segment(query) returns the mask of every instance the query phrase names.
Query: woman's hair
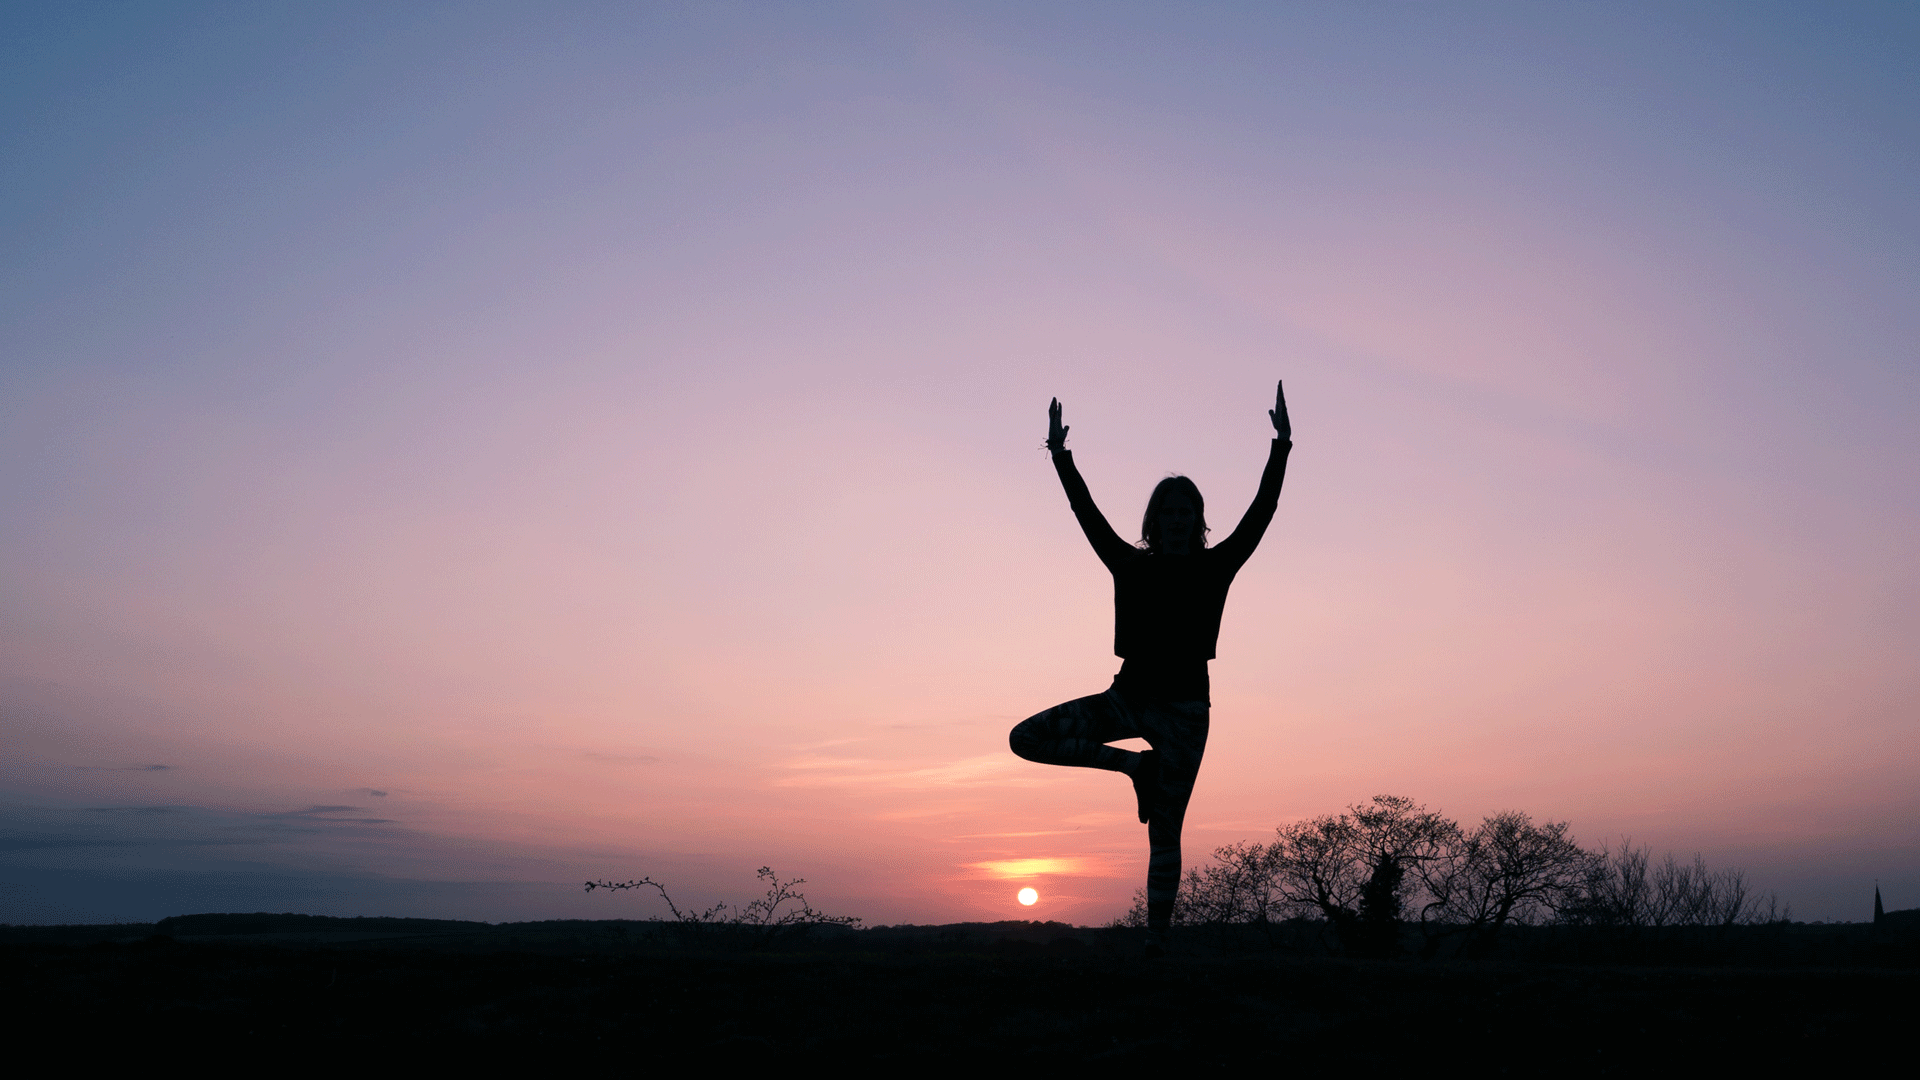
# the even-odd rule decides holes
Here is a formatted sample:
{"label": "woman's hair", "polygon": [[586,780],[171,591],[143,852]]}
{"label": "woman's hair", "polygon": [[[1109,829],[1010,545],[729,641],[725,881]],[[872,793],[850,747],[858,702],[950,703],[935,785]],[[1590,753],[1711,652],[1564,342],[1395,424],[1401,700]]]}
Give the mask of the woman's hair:
{"label": "woman's hair", "polygon": [[1203,497],[1194,482],[1182,475],[1170,475],[1158,483],[1151,494],[1144,515],[1140,545],[1149,551],[1160,551],[1158,515],[1166,500],[1174,494],[1184,494],[1193,505],[1195,513],[1194,549],[1204,548],[1209,530],[1205,522]]}

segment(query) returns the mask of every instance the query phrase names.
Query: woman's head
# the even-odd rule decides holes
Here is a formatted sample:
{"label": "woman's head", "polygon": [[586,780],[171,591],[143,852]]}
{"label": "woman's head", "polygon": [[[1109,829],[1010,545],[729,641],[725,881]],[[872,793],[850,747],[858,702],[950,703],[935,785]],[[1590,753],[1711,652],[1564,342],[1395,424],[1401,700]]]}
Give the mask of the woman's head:
{"label": "woman's head", "polygon": [[1204,501],[1196,485],[1188,477],[1175,475],[1163,479],[1153,490],[1146,508],[1142,529],[1142,544],[1151,552],[1183,553],[1205,547],[1208,530],[1204,517]]}

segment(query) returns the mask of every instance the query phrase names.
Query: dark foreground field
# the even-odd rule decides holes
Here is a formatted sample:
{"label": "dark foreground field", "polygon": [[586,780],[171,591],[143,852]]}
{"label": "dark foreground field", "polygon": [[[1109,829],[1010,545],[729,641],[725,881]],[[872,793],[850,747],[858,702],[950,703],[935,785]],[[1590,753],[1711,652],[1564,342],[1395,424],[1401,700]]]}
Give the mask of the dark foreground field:
{"label": "dark foreground field", "polygon": [[1459,1065],[1493,1074],[1619,1074],[1699,1068],[1865,1065],[1891,1051],[1904,1058],[1920,977],[1911,967],[1675,967],[1523,962],[1366,961],[1284,954],[1208,955],[1201,948],[1148,963],[1130,932],[1040,924],[878,929],[764,950],[748,942],[692,942],[634,923],[440,924],[407,920],[314,920],[259,933],[261,925],[172,922],[155,927],[0,928],[0,955],[14,1031],[87,1060],[118,1052],[156,1061],[206,1055],[249,1058],[264,1067],[334,1058],[371,1065],[425,1055],[541,1067],[602,1060],[638,1067],[674,1062],[867,1063],[920,1067],[959,1062],[1019,1067],[1083,1062],[1211,1067],[1259,1061],[1288,1066]]}

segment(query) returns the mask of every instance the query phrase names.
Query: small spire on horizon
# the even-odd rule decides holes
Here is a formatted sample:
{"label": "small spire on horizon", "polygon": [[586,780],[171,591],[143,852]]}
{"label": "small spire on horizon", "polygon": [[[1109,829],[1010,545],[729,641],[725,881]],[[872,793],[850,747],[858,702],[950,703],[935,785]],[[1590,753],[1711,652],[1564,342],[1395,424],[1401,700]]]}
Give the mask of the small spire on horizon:
{"label": "small spire on horizon", "polygon": [[1884,910],[1881,896],[1877,881],[1876,883],[1874,893],[1873,923],[1878,924],[1883,921],[1884,915]]}

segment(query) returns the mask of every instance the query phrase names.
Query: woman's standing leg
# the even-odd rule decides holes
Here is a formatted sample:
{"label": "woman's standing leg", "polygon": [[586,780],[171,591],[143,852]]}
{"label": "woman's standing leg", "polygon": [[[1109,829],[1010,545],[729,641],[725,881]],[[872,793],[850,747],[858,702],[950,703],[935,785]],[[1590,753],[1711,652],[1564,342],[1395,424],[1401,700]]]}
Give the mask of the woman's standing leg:
{"label": "woman's standing leg", "polygon": [[1150,853],[1147,886],[1149,932],[1158,935],[1169,929],[1181,871],[1180,840],[1184,819],[1205,747],[1209,726],[1209,705],[1204,701],[1149,704],[1139,710],[1141,734],[1159,754],[1157,793],[1148,815]]}

